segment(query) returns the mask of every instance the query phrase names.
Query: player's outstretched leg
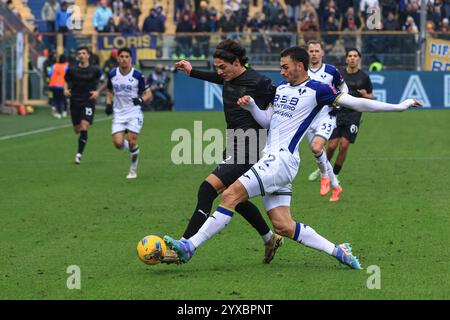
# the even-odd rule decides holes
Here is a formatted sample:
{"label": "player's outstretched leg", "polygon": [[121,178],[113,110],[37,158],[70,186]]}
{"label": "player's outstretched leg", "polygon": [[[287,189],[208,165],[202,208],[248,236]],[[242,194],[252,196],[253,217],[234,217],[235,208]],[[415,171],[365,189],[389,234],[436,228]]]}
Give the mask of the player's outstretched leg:
{"label": "player's outstretched leg", "polygon": [[351,246],[347,243],[336,245],[316,232],[314,229],[307,225],[299,222],[295,222],[295,229],[293,237],[291,236],[294,240],[304,245],[324,252],[335,257],[338,261],[349,266],[354,269],[362,269],[361,265],[357,257],[353,256]]}
{"label": "player's outstretched leg", "polygon": [[180,263],[187,263],[192,257],[194,253],[194,251],[191,247],[188,240],[176,240],[171,237],[167,235],[164,235],[164,240],[169,248],[175,251],[180,259]]}

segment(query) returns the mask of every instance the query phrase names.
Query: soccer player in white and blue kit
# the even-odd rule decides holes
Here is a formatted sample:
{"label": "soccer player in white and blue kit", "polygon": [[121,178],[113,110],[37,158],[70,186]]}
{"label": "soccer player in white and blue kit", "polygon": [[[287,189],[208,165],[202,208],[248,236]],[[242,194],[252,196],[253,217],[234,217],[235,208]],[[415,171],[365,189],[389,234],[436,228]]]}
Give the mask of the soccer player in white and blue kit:
{"label": "soccer player in white and blue kit", "polygon": [[[328,201],[333,202],[338,201],[343,190],[337,178],[334,173],[330,162],[328,161],[325,146],[336,126],[336,115],[333,107],[325,106],[314,120],[306,134],[307,140],[316,159],[318,169],[309,176],[309,181],[315,181],[320,176],[320,196],[326,196],[330,190],[330,183],[332,187],[332,195]],[[324,50],[321,42],[316,40],[312,40],[307,43],[307,48],[310,59],[308,74],[311,79],[328,84],[337,89],[348,94],[348,88],[340,72],[332,65],[323,63]]]}
{"label": "soccer player in white and blue kit", "polygon": [[292,184],[300,166],[299,145],[311,124],[324,106],[342,106],[360,111],[402,111],[411,106],[421,105],[413,99],[409,99],[399,104],[389,104],[361,98],[355,98],[328,85],[309,79],[308,72],[309,56],[305,49],[298,47],[292,47],[282,51],[280,62],[282,75],[287,82],[277,88],[273,109],[261,110],[254,102],[253,98],[245,96],[238,100],[238,104],[248,110],[262,126],[270,129],[263,157],[225,191],[219,206],[195,235],[186,240],[176,240],[166,235],[164,239],[170,248],[176,251],[182,263],[189,261],[199,246],[221,230],[230,222],[237,204],[248,199],[259,195],[263,196],[263,203],[277,233],[304,245],[324,252],[335,257],[342,263],[354,269],[361,269],[360,261],[352,254],[351,246],[347,243],[336,245],[320,235],[312,227],[292,219],[290,207]]}
{"label": "soccer player in white and blue kit", "polygon": [[[131,164],[127,178],[132,179],[137,178],[137,170],[139,150],[138,141],[138,136],[143,125],[143,113],[141,109],[142,104],[152,98],[152,94],[146,85],[145,78],[141,72],[133,68],[132,63],[132,51],[128,48],[121,48],[118,52],[118,57],[119,67],[110,71],[108,75],[108,92],[106,100],[107,105],[105,112],[109,115],[113,113],[112,130],[112,140],[114,145],[119,149],[124,149],[129,150],[130,154]],[[127,134],[127,139],[124,138]],[[112,102],[114,97],[114,104]]]}

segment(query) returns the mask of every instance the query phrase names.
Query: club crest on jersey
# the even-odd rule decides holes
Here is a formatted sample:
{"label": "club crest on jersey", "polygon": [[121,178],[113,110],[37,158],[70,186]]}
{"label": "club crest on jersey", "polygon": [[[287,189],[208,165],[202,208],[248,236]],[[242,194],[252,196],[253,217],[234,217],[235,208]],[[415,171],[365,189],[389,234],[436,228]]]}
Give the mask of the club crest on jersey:
{"label": "club crest on jersey", "polygon": [[300,96],[301,95],[303,94],[306,93],[306,90],[307,89],[303,88],[298,90]]}

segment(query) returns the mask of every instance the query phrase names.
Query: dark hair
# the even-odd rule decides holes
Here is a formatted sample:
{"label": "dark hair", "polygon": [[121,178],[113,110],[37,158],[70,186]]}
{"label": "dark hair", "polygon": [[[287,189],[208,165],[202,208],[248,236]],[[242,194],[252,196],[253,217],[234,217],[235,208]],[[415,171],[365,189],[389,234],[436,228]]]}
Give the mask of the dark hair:
{"label": "dark hair", "polygon": [[309,49],[309,46],[313,44],[319,44],[322,50],[324,50],[324,47],[322,42],[317,40],[309,40],[307,43],[306,47]]}
{"label": "dark hair", "polygon": [[122,48],[118,50],[118,55],[119,55],[123,52],[127,52],[132,58],[132,52],[130,48],[126,47]]}
{"label": "dark hair", "polygon": [[280,57],[289,57],[294,61],[298,63],[303,63],[305,71],[306,70],[308,70],[309,64],[309,56],[308,52],[303,48],[298,46],[295,46],[285,49],[281,52]]}
{"label": "dark hair", "polygon": [[63,63],[67,62],[67,59],[65,55],[63,54],[62,53],[59,57],[58,63],[59,61],[59,63]]}
{"label": "dark hair", "polygon": [[226,39],[221,42],[217,45],[216,50],[213,56],[214,58],[218,58],[223,60],[226,62],[233,63],[237,58],[243,67],[247,63],[248,59],[246,56],[246,52],[245,48],[236,41],[230,39]]}
{"label": "dark hair", "polygon": [[358,56],[361,58],[362,56],[360,51],[356,48],[348,48],[350,49],[346,49],[346,58],[350,52],[353,51],[357,52]]}
{"label": "dark hair", "polygon": [[88,52],[89,56],[91,53],[88,47],[86,46],[81,46],[79,47],[78,47],[76,51],[77,51],[77,53],[80,51],[84,50]]}

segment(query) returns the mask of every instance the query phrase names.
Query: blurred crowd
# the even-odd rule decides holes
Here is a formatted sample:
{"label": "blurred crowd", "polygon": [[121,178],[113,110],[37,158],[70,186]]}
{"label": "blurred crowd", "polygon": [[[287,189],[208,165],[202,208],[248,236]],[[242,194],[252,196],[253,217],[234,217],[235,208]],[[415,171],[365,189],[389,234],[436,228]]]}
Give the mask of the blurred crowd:
{"label": "blurred crowd", "polygon": [[[367,23],[368,17],[377,9],[381,14],[381,21],[377,26],[377,30],[414,32],[420,29],[420,0],[222,0],[221,12],[207,0],[173,0],[173,16],[177,32],[227,32],[272,31],[276,32],[297,31],[345,31],[368,30],[372,29]],[[164,33],[167,22],[163,1],[152,0],[154,5],[149,12],[141,12],[142,2],[151,0],[87,0],[97,4],[93,18],[93,25],[98,32],[118,32],[122,33],[145,32],[155,32]],[[450,0],[426,0],[427,20],[427,30],[432,31],[439,31],[448,32],[450,15]],[[42,8],[41,19],[49,24],[46,31],[54,31],[65,27],[67,16],[67,8],[74,0],[47,0]],[[260,5],[262,1],[262,10],[250,15],[250,7]],[[143,14],[145,18],[143,24],[139,26],[139,17]],[[8,3],[14,11],[13,0],[1,0]]]}
{"label": "blurred crowd", "polygon": [[[356,46],[374,53],[385,53],[393,55],[409,51],[413,52],[417,49],[420,26],[421,0],[220,0],[171,0],[171,8],[174,12],[168,12],[168,0],[86,0],[95,6],[92,23],[97,33],[120,33],[124,34],[143,33],[165,34],[170,24],[170,30],[175,30],[175,43],[170,49],[169,56],[174,59],[193,58],[205,59],[210,54],[210,37],[207,33],[226,33],[228,37],[239,39],[241,32],[252,33],[248,41],[250,53],[272,54],[289,45],[298,44],[297,40],[299,35],[304,42],[314,39],[323,40],[327,53],[342,55],[347,47]],[[47,32],[71,33],[66,24],[69,18],[68,7],[75,0],[46,0],[41,12],[41,18],[45,23]],[[449,38],[450,0],[426,0],[426,31],[443,33],[445,38]],[[358,31],[394,31],[402,33],[403,36],[367,35],[357,38]],[[44,36],[44,41],[51,47],[55,48],[55,37]],[[144,1],[153,3],[148,13],[142,11]],[[14,9],[12,0],[4,0]],[[335,32],[346,32],[346,35],[340,35]],[[64,45],[67,40],[64,36]]]}

